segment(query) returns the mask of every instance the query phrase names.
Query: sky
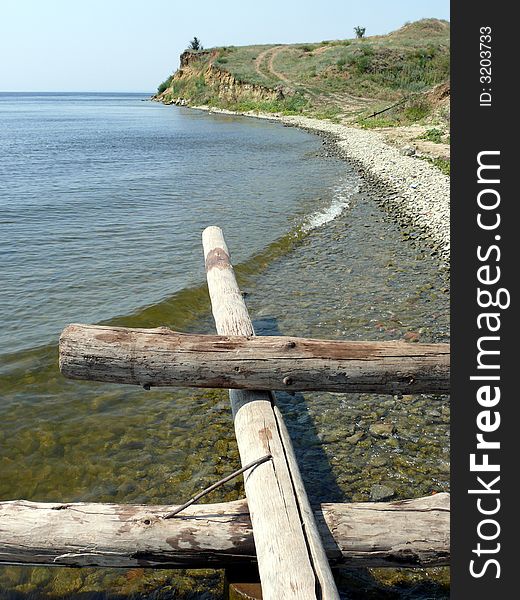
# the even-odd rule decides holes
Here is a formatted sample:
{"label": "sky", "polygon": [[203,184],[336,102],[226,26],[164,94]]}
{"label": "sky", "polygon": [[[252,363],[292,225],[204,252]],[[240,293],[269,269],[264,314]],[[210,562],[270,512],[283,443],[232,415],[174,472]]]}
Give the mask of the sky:
{"label": "sky", "polygon": [[162,81],[177,68],[179,56],[193,36],[199,37],[205,47],[270,43],[297,43],[352,38],[354,26],[366,27],[366,35],[379,35],[395,30],[406,22],[431,17],[449,20],[449,0],[260,0],[256,2],[244,0],[0,0],[0,91],[82,91],[153,92]]}

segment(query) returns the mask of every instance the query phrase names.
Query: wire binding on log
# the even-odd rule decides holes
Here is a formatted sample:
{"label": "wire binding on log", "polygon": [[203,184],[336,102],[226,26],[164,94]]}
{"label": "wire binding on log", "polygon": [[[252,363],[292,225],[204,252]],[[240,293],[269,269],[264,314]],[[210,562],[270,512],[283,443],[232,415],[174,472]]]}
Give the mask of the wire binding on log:
{"label": "wire binding on log", "polygon": [[205,489],[185,503],[163,516],[163,519],[169,519],[175,516],[188,507],[196,502],[201,498],[231,480],[248,470],[272,459],[272,455],[268,454],[256,460],[251,462]]}

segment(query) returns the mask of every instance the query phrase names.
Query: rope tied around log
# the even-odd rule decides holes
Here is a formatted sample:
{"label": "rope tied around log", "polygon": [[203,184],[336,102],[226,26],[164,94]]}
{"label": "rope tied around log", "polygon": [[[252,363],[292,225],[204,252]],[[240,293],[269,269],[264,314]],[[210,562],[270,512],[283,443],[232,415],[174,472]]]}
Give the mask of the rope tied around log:
{"label": "rope tied around log", "polygon": [[264,456],[251,462],[222,479],[213,484],[196,495],[188,501],[162,517],[164,519],[168,519],[172,518],[191,505],[198,501],[199,499],[213,491],[219,487],[230,481],[251,468],[256,467],[272,459],[271,453]]}

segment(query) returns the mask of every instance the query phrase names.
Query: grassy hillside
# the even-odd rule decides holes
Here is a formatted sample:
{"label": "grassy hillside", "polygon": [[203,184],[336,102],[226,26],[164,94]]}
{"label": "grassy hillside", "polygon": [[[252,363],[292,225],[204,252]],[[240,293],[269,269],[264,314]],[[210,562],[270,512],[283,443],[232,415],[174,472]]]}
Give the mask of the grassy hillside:
{"label": "grassy hillside", "polygon": [[319,93],[349,92],[353,95],[387,99],[396,98],[404,91],[418,91],[446,80],[449,75],[449,23],[431,19],[407,25],[397,31],[385,36],[377,36],[359,39],[334,40],[311,44],[268,46],[227,47],[218,49],[216,64],[229,71],[238,79],[271,87],[281,84],[289,85],[300,91]]}
{"label": "grassy hillside", "polygon": [[[305,114],[341,121],[345,120],[363,123],[366,117],[373,112],[404,99],[409,99],[395,109],[384,114],[383,124],[409,124],[425,118],[435,109],[426,91],[449,80],[449,22],[434,19],[425,19],[405,26],[387,35],[359,39],[327,40],[316,43],[284,45],[265,45],[215,48],[191,56],[189,65],[182,65],[179,71],[162,84],[162,101],[183,98],[190,104],[204,104],[239,110],[256,110]],[[382,124],[380,119],[372,123]]]}

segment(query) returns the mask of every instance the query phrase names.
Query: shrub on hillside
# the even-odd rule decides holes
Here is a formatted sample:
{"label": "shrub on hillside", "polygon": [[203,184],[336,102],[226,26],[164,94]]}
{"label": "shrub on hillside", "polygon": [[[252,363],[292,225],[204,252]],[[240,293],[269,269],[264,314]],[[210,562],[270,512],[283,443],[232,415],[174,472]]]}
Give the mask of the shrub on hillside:
{"label": "shrub on hillside", "polygon": [[157,90],[158,94],[162,94],[168,87],[170,87],[172,79],[173,76],[170,76],[158,86]]}
{"label": "shrub on hillside", "polygon": [[350,60],[350,64],[356,73],[360,75],[369,72],[371,69],[374,51],[371,47],[363,47],[360,52],[351,56]]}
{"label": "shrub on hillside", "polygon": [[409,122],[415,122],[419,121],[429,115],[431,111],[431,107],[429,103],[425,97],[418,96],[413,98],[406,104],[403,112],[405,119]]}

